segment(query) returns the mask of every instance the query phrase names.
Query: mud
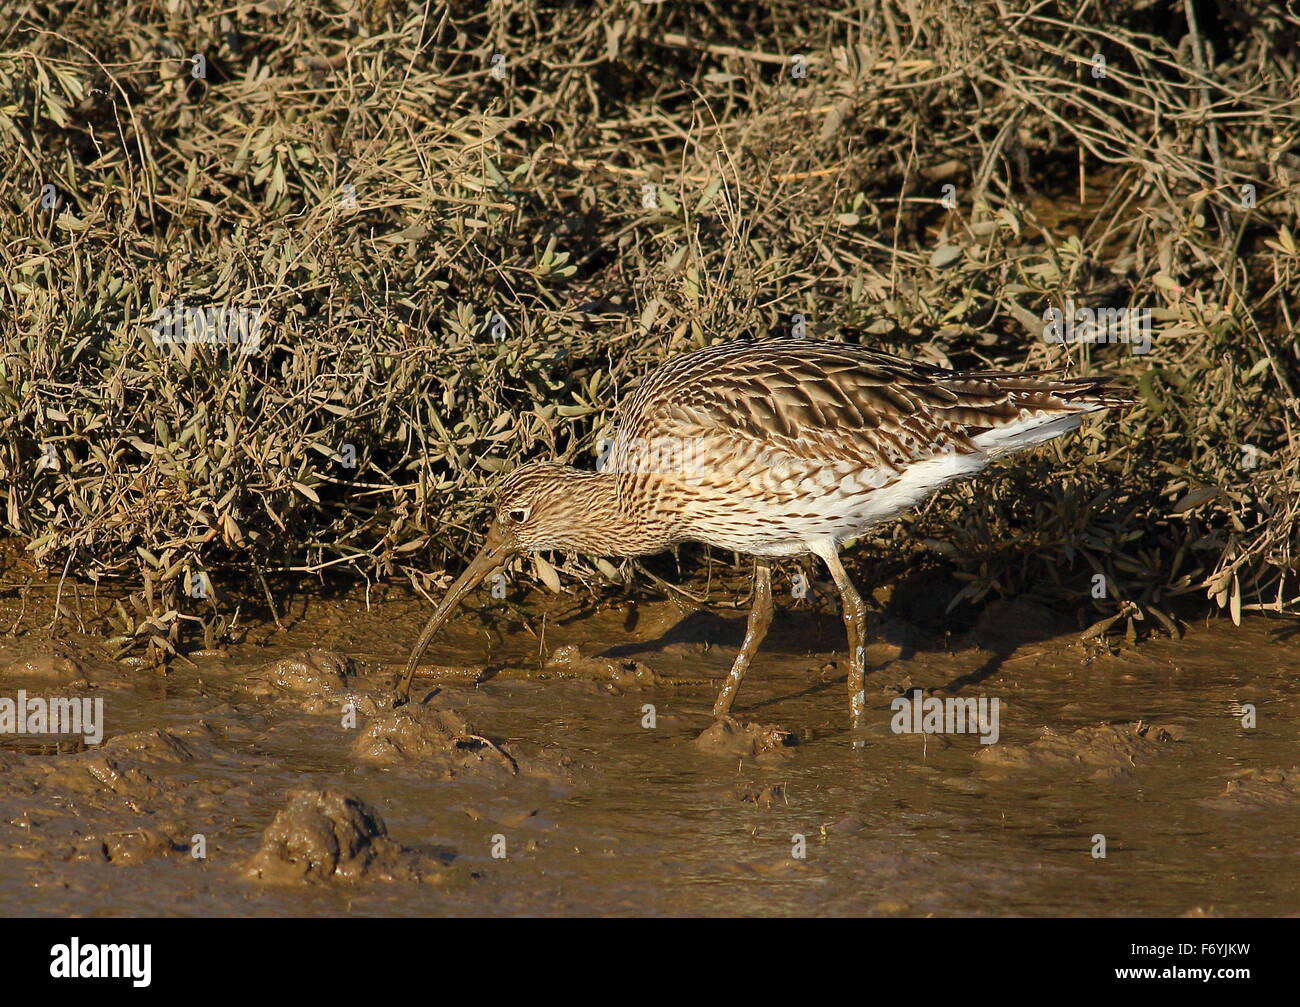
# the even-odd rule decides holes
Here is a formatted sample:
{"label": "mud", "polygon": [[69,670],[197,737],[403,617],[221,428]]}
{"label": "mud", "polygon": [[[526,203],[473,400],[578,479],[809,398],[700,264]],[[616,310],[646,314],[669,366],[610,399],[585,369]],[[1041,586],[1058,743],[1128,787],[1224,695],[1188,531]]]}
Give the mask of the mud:
{"label": "mud", "polygon": [[390,837],[379,813],[354,796],[333,789],[319,790],[304,789],[291,793],[287,804],[264,833],[262,844],[245,868],[245,877],[272,884],[327,883],[353,884],[364,881],[419,882],[444,879],[442,861],[396,844]]}
{"label": "mud", "polygon": [[1042,772],[1057,778],[1080,774],[1095,780],[1113,780],[1130,776],[1139,768],[1139,760],[1147,761],[1158,757],[1164,748],[1177,740],[1177,731],[1138,722],[1125,725],[1109,724],[1082,728],[1061,736],[1051,727],[1043,728],[1042,737],[1026,745],[1004,744],[983,748],[976,754],[983,767],[1003,774],[1014,772]]}
{"label": "mud", "polygon": [[733,718],[726,718],[710,725],[693,742],[699,750],[707,753],[745,758],[759,758],[789,755],[788,749],[798,744],[797,737],[792,731],[776,726],[752,723],[741,723]]}
{"label": "mud", "polygon": [[[1110,651],[1026,600],[992,607],[968,635],[925,634],[895,610],[876,622],[865,731],[848,731],[842,627],[832,610],[781,611],[727,722],[713,725],[708,710],[744,629],[744,613],[688,613],[672,602],[620,602],[593,611],[568,594],[526,605],[529,627],[502,609],[465,613],[435,645],[407,707],[392,708],[391,687],[428,610],[411,599],[300,601],[284,606],[285,630],[254,626],[231,648],[175,662],[166,673],[111,661],[105,640],[63,628],[0,637],[0,694],[103,699],[104,740],[0,735],[0,904],[9,915],[285,915],[716,914],[731,915],[1276,915],[1300,912],[1300,694],[1293,623],[1263,619],[1192,626],[1186,636]],[[978,734],[895,734],[891,704],[911,696],[998,699],[1001,725],[996,744],[981,744]],[[0,626],[18,623],[18,601],[0,598]]]}

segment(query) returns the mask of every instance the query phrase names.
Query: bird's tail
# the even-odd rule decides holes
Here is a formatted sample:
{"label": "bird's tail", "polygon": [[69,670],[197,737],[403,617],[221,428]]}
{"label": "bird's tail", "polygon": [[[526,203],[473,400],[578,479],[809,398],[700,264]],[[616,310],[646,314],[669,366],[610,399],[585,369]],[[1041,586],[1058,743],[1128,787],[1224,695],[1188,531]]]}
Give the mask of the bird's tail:
{"label": "bird's tail", "polygon": [[982,416],[967,426],[967,433],[975,444],[991,456],[996,457],[1032,447],[1077,428],[1087,415],[1107,409],[1125,409],[1134,405],[1135,399],[1129,390],[1112,387],[1112,376],[1080,377],[1054,377],[1049,373],[1003,372],[986,371],[955,373],[950,388],[985,392],[996,389],[1002,398],[1002,408],[986,410]]}

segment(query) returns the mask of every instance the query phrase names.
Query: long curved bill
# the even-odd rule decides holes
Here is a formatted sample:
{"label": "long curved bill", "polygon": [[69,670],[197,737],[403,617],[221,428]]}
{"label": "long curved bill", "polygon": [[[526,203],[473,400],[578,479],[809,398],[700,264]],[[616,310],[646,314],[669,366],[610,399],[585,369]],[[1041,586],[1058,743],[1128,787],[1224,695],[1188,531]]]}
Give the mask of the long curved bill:
{"label": "long curved bill", "polygon": [[434,637],[453,613],[463,598],[471,591],[490,573],[505,562],[515,550],[490,533],[483,548],[459,577],[450,587],[423,630],[409,659],[403,679],[398,689],[396,705],[401,706],[409,700],[409,692],[418,662]]}

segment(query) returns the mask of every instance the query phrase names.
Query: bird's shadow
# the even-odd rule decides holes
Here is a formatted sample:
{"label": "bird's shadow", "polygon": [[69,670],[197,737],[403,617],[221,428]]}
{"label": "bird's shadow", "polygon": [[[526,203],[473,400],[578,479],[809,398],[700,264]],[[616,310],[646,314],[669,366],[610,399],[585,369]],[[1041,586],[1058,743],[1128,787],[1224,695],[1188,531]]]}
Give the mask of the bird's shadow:
{"label": "bird's shadow", "polygon": [[[615,645],[601,652],[601,656],[616,658],[661,651],[673,645],[690,644],[738,648],[742,644],[747,616],[727,618],[711,611],[697,610],[688,613],[661,634],[658,638]],[[636,610],[632,608],[624,626],[624,631],[633,632],[639,620]]]}
{"label": "bird's shadow", "polygon": [[[996,601],[984,608],[968,631],[954,637],[917,630],[907,619],[908,612],[890,604],[872,615],[869,625],[869,642],[886,642],[899,648],[898,654],[882,663],[868,666],[868,677],[899,666],[921,653],[948,653],[972,649],[984,650],[989,656],[976,668],[956,676],[940,688],[951,694],[995,676],[1005,661],[1021,647],[1055,638],[1075,627],[1068,617],[1028,600]],[[741,646],[746,630],[747,616],[726,616],[700,609],[684,616],[656,638],[615,645],[600,651],[601,657],[622,658],[659,652],[675,645],[701,644],[735,651]],[[768,635],[759,649],[756,664],[768,653],[832,652],[841,656],[847,652],[847,635],[838,614],[823,610],[777,609]],[[750,704],[751,708],[799,697],[810,696],[845,683],[847,674],[822,681],[789,696]],[[634,630],[637,618],[631,613],[626,630]]]}
{"label": "bird's shadow", "polygon": [[[656,638],[611,646],[600,652],[602,656],[614,658],[627,657],[662,651],[674,645],[701,645],[736,650],[742,645],[747,625],[747,615],[726,616],[703,609],[687,614]],[[772,625],[759,648],[759,654],[842,651],[847,645],[843,624],[835,614],[822,611],[778,609],[774,614]],[[900,638],[896,640],[908,656],[914,648]],[[630,618],[624,629],[630,632],[635,628],[636,620]]]}

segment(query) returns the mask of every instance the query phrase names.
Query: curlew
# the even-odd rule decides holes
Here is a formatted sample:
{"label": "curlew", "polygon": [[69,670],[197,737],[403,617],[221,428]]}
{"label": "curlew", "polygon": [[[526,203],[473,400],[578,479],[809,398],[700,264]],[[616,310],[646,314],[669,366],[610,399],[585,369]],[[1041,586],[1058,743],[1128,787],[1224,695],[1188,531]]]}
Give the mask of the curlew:
{"label": "curlew", "polygon": [[653,554],[686,542],[697,542],[755,557],[755,588],[744,640],[711,712],[725,719],[772,618],[771,560],[813,553],[825,563],[840,595],[848,640],[848,688],[851,725],[861,728],[865,709],[866,607],[839,559],[841,545],[912,508],[943,486],[979,472],[999,457],[1043,443],[1078,427],[1087,415],[1128,400],[1105,389],[1109,378],[1065,378],[1001,371],[958,371],[922,364],[854,344],[790,338],[717,344],[672,358],[647,376],[618,409],[611,445],[596,472],[550,462],[526,463],[506,476],[495,492],[495,511],[484,546],[447,592],[417,641],[398,691],[398,705],[407,701],[414,671],[428,644],[465,595],[513,554],[550,550],[617,557]]}

